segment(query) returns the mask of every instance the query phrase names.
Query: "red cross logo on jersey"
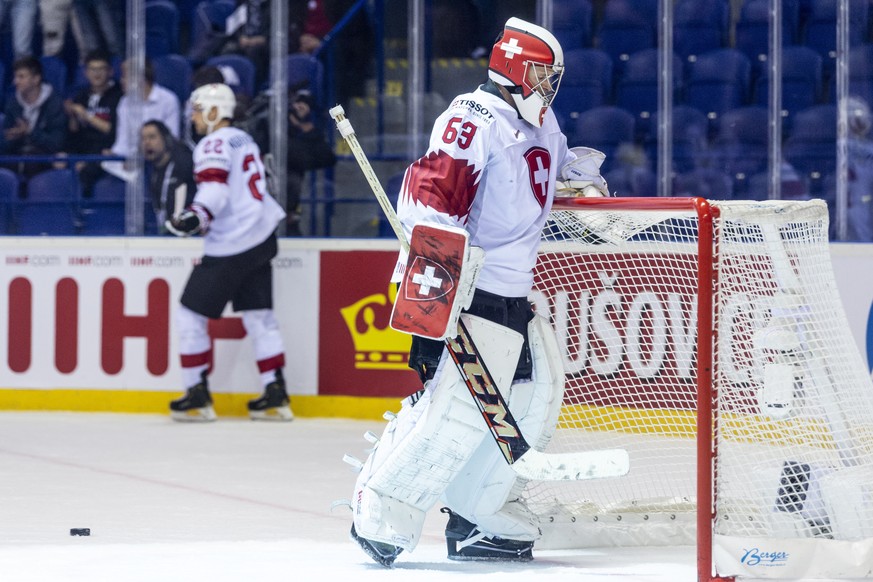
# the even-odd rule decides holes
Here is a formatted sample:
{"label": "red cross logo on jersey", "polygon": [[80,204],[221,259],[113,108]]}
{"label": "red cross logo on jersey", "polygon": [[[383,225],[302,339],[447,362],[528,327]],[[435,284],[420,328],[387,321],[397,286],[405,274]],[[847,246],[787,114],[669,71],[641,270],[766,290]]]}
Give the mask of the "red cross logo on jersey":
{"label": "red cross logo on jersey", "polygon": [[415,258],[409,274],[405,294],[407,299],[415,301],[421,301],[432,300],[444,296],[453,289],[453,281],[451,276],[442,265],[420,256]]}
{"label": "red cross logo on jersey", "polygon": [[548,194],[548,187],[550,174],[551,160],[549,152],[543,148],[539,147],[533,147],[527,151],[524,155],[528,170],[531,188],[535,198],[541,208],[545,205]]}

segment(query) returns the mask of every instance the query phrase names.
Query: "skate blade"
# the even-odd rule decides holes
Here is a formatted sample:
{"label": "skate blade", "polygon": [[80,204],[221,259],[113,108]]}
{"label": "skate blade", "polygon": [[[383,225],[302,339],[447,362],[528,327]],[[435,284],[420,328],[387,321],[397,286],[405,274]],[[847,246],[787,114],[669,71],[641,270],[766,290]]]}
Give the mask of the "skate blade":
{"label": "skate blade", "polygon": [[269,408],[261,411],[249,411],[250,419],[255,420],[282,421],[290,421],[294,419],[294,415],[289,406],[284,406],[282,407]]}
{"label": "skate blade", "polygon": [[475,556],[456,554],[454,555],[448,555],[447,558],[454,561],[481,562],[529,562],[533,560],[533,557],[529,555],[519,556],[508,555],[506,556]]}
{"label": "skate blade", "polygon": [[185,411],[171,411],[171,418],[176,421],[181,422],[210,422],[216,420],[216,415],[212,407],[205,407],[203,408],[192,409]]}

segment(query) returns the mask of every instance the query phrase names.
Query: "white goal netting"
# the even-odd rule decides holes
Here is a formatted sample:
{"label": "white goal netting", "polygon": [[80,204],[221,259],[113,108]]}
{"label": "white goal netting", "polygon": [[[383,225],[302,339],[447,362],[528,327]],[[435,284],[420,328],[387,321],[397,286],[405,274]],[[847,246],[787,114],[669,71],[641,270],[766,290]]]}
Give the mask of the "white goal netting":
{"label": "white goal netting", "polygon": [[544,233],[533,299],[538,311],[549,314],[564,355],[566,385],[563,410],[549,453],[621,446],[630,452],[631,470],[627,476],[609,480],[528,484],[526,501],[542,517],[545,547],[696,543],[698,500],[712,535],[760,538],[859,540],[873,537],[873,386],[851,334],[836,289],[829,256],[827,210],[823,202],[709,202],[702,220],[696,207],[679,208],[655,200],[614,207],[606,205],[553,210]]}

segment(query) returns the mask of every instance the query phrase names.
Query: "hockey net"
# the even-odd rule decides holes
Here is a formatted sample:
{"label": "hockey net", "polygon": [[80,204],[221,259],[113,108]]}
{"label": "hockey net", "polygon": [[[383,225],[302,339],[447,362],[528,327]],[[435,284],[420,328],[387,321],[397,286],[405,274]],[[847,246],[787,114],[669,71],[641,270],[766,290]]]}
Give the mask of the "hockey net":
{"label": "hockey net", "polygon": [[827,207],[823,202],[717,202],[695,198],[627,199],[557,199],[543,236],[533,298],[537,311],[550,314],[564,358],[566,380],[563,410],[548,453],[619,447],[629,450],[631,469],[625,477],[602,480],[528,483],[524,496],[543,524],[542,548],[568,548],[613,545],[697,545],[700,580],[736,577],[775,578],[873,576],[873,387],[849,328],[836,288],[829,255]]}

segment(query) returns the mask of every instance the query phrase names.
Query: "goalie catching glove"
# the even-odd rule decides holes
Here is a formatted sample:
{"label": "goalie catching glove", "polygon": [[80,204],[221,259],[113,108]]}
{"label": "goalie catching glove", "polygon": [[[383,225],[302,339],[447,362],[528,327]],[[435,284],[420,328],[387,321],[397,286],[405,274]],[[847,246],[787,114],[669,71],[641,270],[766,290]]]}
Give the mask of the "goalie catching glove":
{"label": "goalie catching glove", "polygon": [[211,219],[210,213],[203,207],[196,204],[192,204],[179,215],[165,221],[165,226],[169,232],[177,236],[184,237],[190,236],[199,233],[205,234],[208,230]]}
{"label": "goalie catching glove", "polygon": [[556,181],[556,189],[558,193],[566,196],[589,197],[609,197],[610,193],[606,182],[600,174],[600,168],[606,156],[603,152],[587,147],[574,147],[569,150],[577,156],[575,160],[565,165],[561,170],[561,180]]}

